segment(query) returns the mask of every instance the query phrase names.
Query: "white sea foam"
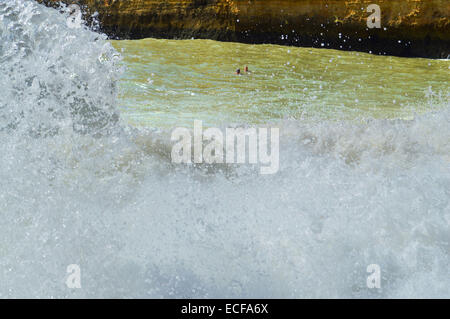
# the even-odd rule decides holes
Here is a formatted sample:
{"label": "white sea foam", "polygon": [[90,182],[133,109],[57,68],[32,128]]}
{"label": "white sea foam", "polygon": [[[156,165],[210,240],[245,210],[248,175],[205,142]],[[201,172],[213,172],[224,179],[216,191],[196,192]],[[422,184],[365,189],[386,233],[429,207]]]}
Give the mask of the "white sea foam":
{"label": "white sea foam", "polygon": [[[328,121],[307,124],[297,121],[281,122],[280,171],[276,175],[262,176],[247,166],[193,167],[175,165],[170,162],[170,132],[139,132],[121,123],[116,110],[116,82],[120,72],[116,62],[121,58],[102,36],[86,29],[68,29],[65,16],[31,1],[7,0],[0,4],[0,154],[0,284],[0,297],[450,297],[450,116],[448,100],[441,101],[441,109],[407,121],[374,120],[363,123]],[[66,288],[66,266],[77,263],[81,270],[81,289]],[[367,289],[368,264],[379,264],[382,272],[381,289]]]}

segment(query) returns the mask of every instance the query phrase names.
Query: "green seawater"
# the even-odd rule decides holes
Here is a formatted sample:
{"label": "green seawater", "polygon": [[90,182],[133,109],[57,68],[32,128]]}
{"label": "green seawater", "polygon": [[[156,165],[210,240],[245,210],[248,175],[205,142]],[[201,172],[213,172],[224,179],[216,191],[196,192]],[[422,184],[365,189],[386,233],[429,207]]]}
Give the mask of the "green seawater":
{"label": "green seawater", "polygon": [[[449,97],[450,64],[448,60],[437,60],[417,58],[403,58],[324,49],[303,48],[272,45],[254,45],[220,42],[209,40],[173,40],[145,39],[111,41],[114,47],[122,54],[125,71],[120,82],[120,106],[126,120],[137,126],[158,127],[191,126],[194,119],[202,120],[206,126],[218,126],[227,124],[264,123],[285,119],[320,120],[330,120],[380,118],[411,118],[416,113],[423,113],[435,107],[435,101],[448,103]],[[239,67],[243,74],[239,77],[235,72]],[[247,64],[250,73],[243,72]]]}

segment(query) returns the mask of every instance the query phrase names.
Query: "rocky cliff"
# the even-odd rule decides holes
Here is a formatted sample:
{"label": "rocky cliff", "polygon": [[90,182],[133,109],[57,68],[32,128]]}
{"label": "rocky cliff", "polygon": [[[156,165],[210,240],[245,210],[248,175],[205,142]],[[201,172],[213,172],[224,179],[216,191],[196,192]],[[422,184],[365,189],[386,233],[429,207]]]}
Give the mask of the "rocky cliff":
{"label": "rocky cliff", "polygon": [[[76,3],[81,5],[87,17],[97,11],[102,31],[114,38],[132,38],[155,37],[180,38],[207,38],[226,41],[237,41],[251,43],[272,43],[289,45],[321,47],[349,50],[356,50],[381,54],[442,58],[450,55],[450,0],[216,0],[189,0],[185,1],[169,0],[62,0],[66,3]],[[369,14],[366,8],[373,3],[381,7],[381,28],[368,29],[366,21]],[[36,0],[53,6],[59,0]]]}

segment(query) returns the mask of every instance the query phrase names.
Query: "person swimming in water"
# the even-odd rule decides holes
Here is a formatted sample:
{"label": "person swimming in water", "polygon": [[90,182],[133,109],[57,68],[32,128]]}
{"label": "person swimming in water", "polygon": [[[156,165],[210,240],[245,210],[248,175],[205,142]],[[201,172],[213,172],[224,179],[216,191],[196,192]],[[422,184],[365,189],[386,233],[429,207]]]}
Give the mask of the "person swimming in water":
{"label": "person swimming in water", "polygon": [[[248,68],[248,66],[245,66],[245,70],[244,68],[245,73],[249,74],[251,73]],[[242,75],[241,72],[241,71],[239,67],[236,71],[237,76],[238,75]]]}

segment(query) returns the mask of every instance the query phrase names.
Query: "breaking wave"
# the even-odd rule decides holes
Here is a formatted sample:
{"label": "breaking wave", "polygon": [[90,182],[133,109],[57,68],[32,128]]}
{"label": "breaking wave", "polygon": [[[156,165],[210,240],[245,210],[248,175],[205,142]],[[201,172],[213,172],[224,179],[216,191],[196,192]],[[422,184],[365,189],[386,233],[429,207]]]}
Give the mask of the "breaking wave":
{"label": "breaking wave", "polygon": [[[117,82],[120,77],[120,56],[103,36],[84,27],[68,28],[67,15],[27,0],[8,0],[0,2],[0,138],[0,214],[0,297],[288,297],[450,297],[450,112],[448,97],[433,102],[433,111],[410,120],[368,120],[361,123],[346,121],[325,121],[314,123],[281,121],[280,170],[278,174],[263,177],[247,166],[221,167],[181,166],[170,163],[170,132],[156,129],[137,130],[123,123],[117,110]],[[68,289],[65,284],[68,264],[80,264],[82,289]],[[381,289],[368,289],[366,266],[379,264],[382,272]]]}

